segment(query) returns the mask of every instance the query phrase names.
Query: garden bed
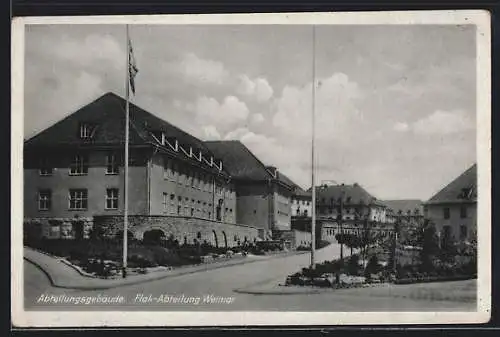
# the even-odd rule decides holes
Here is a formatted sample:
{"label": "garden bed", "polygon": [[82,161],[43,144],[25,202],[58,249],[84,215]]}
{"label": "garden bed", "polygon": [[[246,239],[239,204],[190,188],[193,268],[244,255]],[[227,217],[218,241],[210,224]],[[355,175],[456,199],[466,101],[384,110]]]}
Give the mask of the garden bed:
{"label": "garden bed", "polygon": [[[81,275],[103,278],[115,278],[121,276],[121,267],[123,247],[120,241],[90,240],[41,239],[43,240],[27,242],[27,246],[60,259],[64,263],[74,267]],[[149,244],[144,244],[139,241],[131,240],[128,245],[128,257],[127,272],[134,274],[143,274],[152,272],[162,269],[216,262],[232,258],[244,258],[247,253],[212,247],[214,249],[192,245],[184,245],[174,248],[170,248]],[[218,251],[213,253],[205,254],[207,250]]]}

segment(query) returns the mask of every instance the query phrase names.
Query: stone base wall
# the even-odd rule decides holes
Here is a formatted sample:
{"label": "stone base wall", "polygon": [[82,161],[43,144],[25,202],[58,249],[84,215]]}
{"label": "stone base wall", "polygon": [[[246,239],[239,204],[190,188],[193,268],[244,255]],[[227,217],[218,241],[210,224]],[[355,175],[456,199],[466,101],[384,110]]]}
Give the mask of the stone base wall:
{"label": "stone base wall", "polygon": [[75,239],[77,231],[74,225],[76,221],[81,221],[83,226],[83,238],[89,238],[93,227],[93,218],[85,218],[40,218],[24,219],[24,237],[30,236],[32,237],[39,238],[44,237],[50,239]]}
{"label": "stone base wall", "polygon": [[[135,239],[142,240],[146,232],[154,230],[159,230],[163,232],[166,238],[172,237],[177,240],[181,244],[186,242],[191,245],[195,240],[202,243],[205,241],[219,247],[233,247],[238,245],[238,240],[241,244],[246,240],[252,243],[259,235],[258,229],[253,227],[242,225],[225,223],[199,218],[179,216],[152,216],[130,215],[128,229]],[[115,236],[123,231],[123,216],[94,216],[94,226],[103,236],[110,237]]]}

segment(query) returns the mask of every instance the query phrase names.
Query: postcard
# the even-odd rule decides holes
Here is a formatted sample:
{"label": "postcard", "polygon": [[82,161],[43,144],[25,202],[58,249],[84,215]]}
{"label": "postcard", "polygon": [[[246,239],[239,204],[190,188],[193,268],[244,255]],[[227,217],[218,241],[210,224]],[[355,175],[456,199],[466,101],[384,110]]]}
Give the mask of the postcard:
{"label": "postcard", "polygon": [[30,17],[14,19],[12,27],[12,271],[12,318],[15,327],[79,327],[353,325],[485,323],[491,316],[491,171],[490,166],[491,94],[490,19],[488,11],[462,11],[438,11],[64,17]]}

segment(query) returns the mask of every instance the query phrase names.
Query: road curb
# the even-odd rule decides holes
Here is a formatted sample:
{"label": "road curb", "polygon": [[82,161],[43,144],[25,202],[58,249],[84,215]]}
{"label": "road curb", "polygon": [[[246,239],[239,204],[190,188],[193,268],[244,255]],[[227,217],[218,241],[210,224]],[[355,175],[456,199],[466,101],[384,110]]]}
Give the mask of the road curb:
{"label": "road curb", "polygon": [[235,289],[237,290],[232,290],[236,293],[244,294],[261,295],[297,295],[301,294],[305,295],[310,294],[315,294],[329,292],[331,291],[331,289],[325,290],[327,289],[319,289],[304,291],[296,290],[298,291],[289,291],[285,292],[261,290],[255,290]]}
{"label": "road curb", "polygon": [[57,287],[59,287],[58,286],[51,275],[39,264],[32,260],[26,257],[23,257],[23,259],[30,263],[42,272],[48,279],[52,286]]}
{"label": "road curb", "polygon": [[130,279],[126,280],[118,279],[107,280],[85,276],[80,273],[82,279],[86,279],[90,282],[109,282],[114,284],[83,285],[71,285],[58,282],[45,268],[31,259],[24,256],[24,258],[42,270],[49,279],[50,283],[55,287],[64,289],[83,290],[99,290],[117,288],[130,285],[134,285],[167,278],[185,275],[228,267],[238,265],[254,263],[287,256],[301,255],[305,252],[298,252],[293,254],[279,254],[271,256],[266,259],[244,260],[233,263],[217,265],[210,264],[204,265],[207,267],[191,270],[187,270],[183,271],[178,268],[179,272],[175,273],[155,275],[148,278],[138,279]]}

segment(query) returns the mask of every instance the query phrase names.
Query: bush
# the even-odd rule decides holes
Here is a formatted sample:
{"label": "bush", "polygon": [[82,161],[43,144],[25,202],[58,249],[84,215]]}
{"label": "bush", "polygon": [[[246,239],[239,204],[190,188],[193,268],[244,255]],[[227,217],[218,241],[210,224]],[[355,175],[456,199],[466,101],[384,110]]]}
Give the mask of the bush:
{"label": "bush", "polygon": [[348,274],[356,276],[359,274],[360,265],[359,264],[359,257],[356,253],[355,255],[353,255],[349,258],[347,266],[347,270]]}
{"label": "bush", "polygon": [[381,267],[382,267],[379,263],[376,255],[372,255],[368,262],[366,267],[365,270],[365,275],[377,274],[378,273],[381,271]]}

